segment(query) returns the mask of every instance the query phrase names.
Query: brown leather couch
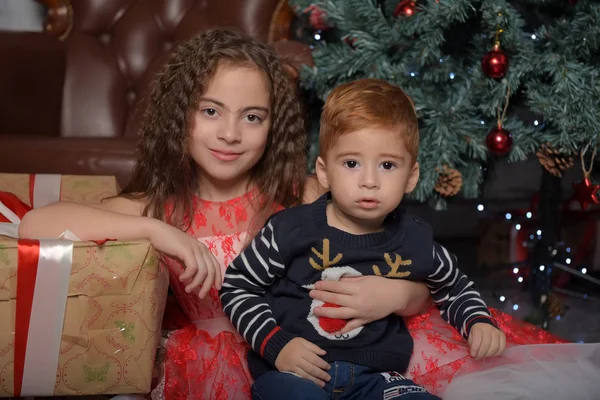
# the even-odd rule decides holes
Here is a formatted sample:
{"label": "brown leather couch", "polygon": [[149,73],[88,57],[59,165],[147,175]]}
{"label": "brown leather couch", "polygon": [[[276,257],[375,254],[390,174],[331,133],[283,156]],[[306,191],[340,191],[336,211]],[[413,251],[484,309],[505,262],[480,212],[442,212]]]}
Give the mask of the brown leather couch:
{"label": "brown leather couch", "polygon": [[281,56],[291,74],[296,73],[299,65],[311,61],[310,49],[306,45],[288,40],[293,14],[285,0],[75,0],[44,0],[48,13],[43,33],[0,32],[0,172],[84,174],[115,174],[122,186],[128,181],[132,167],[138,121],[136,110],[141,108],[151,80],[164,63],[167,55],[175,44],[211,27],[232,26],[273,45]]}

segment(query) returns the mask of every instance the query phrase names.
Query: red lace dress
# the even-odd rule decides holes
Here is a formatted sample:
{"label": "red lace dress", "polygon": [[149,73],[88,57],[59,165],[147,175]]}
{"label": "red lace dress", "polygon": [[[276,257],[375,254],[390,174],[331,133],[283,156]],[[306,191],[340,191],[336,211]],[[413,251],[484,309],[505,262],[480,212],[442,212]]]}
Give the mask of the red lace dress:
{"label": "red lace dress", "polygon": [[[249,347],[238,333],[222,310],[217,290],[212,288],[206,298],[200,299],[194,294],[187,294],[184,289],[185,285],[178,278],[184,269],[178,261],[167,258],[166,262],[169,268],[171,288],[187,319],[193,323],[171,333],[166,342],[166,355],[164,363],[164,375],[162,381],[152,394],[153,399],[164,398],[170,400],[189,399],[224,400],[251,399],[250,388],[252,382],[246,365],[246,353]],[[240,197],[220,203],[206,201],[197,197],[194,200],[195,212],[192,225],[187,232],[204,243],[219,261],[224,272],[227,266],[238,254],[246,243],[249,227],[253,222],[254,212],[251,202],[253,194],[251,192]],[[170,311],[177,308],[167,307],[164,320],[176,318]]]}
{"label": "red lace dress", "polygon": [[[439,310],[433,305],[427,313],[407,319],[407,324],[414,341],[414,352],[407,372],[408,376],[434,394],[441,394],[454,377],[469,372],[475,372],[489,366],[485,363],[474,359],[469,355],[469,345],[454,328],[441,318]],[[508,348],[521,345],[559,343],[566,343],[568,342],[530,324],[514,318],[493,308],[491,311],[500,328],[506,335]]]}
{"label": "red lace dress", "polygon": [[[163,366],[164,372],[160,384],[152,393],[152,399],[177,400],[181,399],[232,400],[251,398],[250,389],[252,382],[246,363],[246,353],[249,347],[237,332],[223,312],[217,291],[212,288],[207,298],[200,300],[196,295],[184,293],[184,285],[177,279],[184,269],[176,260],[166,258],[171,276],[171,286],[184,314],[180,319],[176,314],[179,308],[166,306],[165,322],[182,326],[181,320],[187,322],[186,326],[171,333],[165,345],[166,355]],[[433,306],[427,313],[407,319],[407,324],[414,340],[414,351],[407,375],[433,393],[442,394],[449,382],[466,371],[470,372],[479,370],[479,362],[470,357],[467,344],[453,327],[442,319],[437,309]],[[192,225],[188,232],[207,245],[220,262],[223,269],[236,257],[246,243],[249,227],[254,215],[251,206],[252,192],[243,196],[221,203],[209,202],[198,198],[194,198],[195,212]],[[531,325],[496,310],[491,311],[507,337],[507,347],[530,344],[547,343],[561,343],[565,341]]]}

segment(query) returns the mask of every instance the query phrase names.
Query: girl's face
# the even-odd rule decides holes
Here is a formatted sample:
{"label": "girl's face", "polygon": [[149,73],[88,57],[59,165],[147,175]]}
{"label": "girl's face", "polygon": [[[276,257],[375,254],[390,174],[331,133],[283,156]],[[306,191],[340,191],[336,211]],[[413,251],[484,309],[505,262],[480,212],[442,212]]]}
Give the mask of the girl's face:
{"label": "girl's face", "polygon": [[204,183],[211,183],[215,188],[222,185],[233,186],[247,183],[252,169],[263,155],[267,141],[271,120],[269,81],[263,72],[255,68],[222,64],[217,69],[206,91],[200,99],[198,109],[193,119],[190,141],[190,154],[198,166],[200,179]]}

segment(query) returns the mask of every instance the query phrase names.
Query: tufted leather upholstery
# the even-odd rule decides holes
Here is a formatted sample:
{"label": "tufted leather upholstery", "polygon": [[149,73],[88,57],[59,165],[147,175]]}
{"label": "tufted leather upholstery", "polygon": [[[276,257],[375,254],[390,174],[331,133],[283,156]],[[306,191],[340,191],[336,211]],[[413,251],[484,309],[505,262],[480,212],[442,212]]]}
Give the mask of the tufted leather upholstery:
{"label": "tufted leather upholstery", "polygon": [[[12,123],[10,131],[0,131],[0,172],[26,172],[116,174],[123,185],[127,180],[133,165],[133,143],[139,123],[135,111],[144,106],[143,100],[156,73],[163,66],[169,52],[175,44],[209,28],[221,26],[235,27],[265,42],[271,42],[293,70],[302,63],[311,62],[310,49],[300,43],[284,40],[273,44],[273,39],[286,35],[286,24],[275,24],[275,20],[287,4],[285,0],[75,0],[69,10],[68,30],[63,33],[64,38],[58,53],[54,47],[55,65],[65,65],[63,76],[46,76],[47,54],[37,51],[30,38],[23,38],[22,46],[12,47],[28,49],[39,57],[37,71],[54,83],[52,93],[44,92],[41,97],[46,104],[60,104],[60,118],[50,119],[61,123],[57,127],[37,124],[34,114],[28,122],[37,129],[17,128]],[[39,133],[40,129],[47,129],[41,142],[49,145],[52,152],[42,151],[35,138],[23,135],[32,132]],[[57,93],[56,83],[65,81],[61,93]],[[17,77],[16,71],[21,69],[18,64],[13,64],[11,71]],[[48,136],[60,137],[54,144]],[[62,1],[45,1],[48,6]],[[44,87],[37,85],[34,90],[45,91]],[[51,32],[54,27],[47,23],[46,29]],[[33,60],[30,55],[21,59]],[[73,164],[65,164],[65,160],[71,160]],[[94,138],[87,142],[81,138]],[[27,99],[38,95],[28,94]]]}
{"label": "tufted leather upholstery", "polygon": [[135,136],[137,125],[132,117],[135,105],[147,93],[147,89],[157,70],[161,68],[168,53],[175,43],[186,40],[200,31],[217,26],[232,26],[264,41],[268,40],[271,19],[278,0],[117,0],[78,0],[73,2],[74,27],[66,41],[67,69],[64,89],[61,136],[66,137],[84,136],[109,137]]}

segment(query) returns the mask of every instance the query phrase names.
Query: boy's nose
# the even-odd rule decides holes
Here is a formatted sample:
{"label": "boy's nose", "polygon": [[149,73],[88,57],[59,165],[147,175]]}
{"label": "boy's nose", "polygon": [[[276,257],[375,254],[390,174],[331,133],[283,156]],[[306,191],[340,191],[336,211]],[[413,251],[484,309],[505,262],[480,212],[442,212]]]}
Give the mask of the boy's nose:
{"label": "boy's nose", "polygon": [[376,169],[370,168],[365,168],[363,173],[361,177],[361,181],[360,183],[361,187],[363,187],[369,189],[375,189],[379,187],[379,180],[378,178]]}

